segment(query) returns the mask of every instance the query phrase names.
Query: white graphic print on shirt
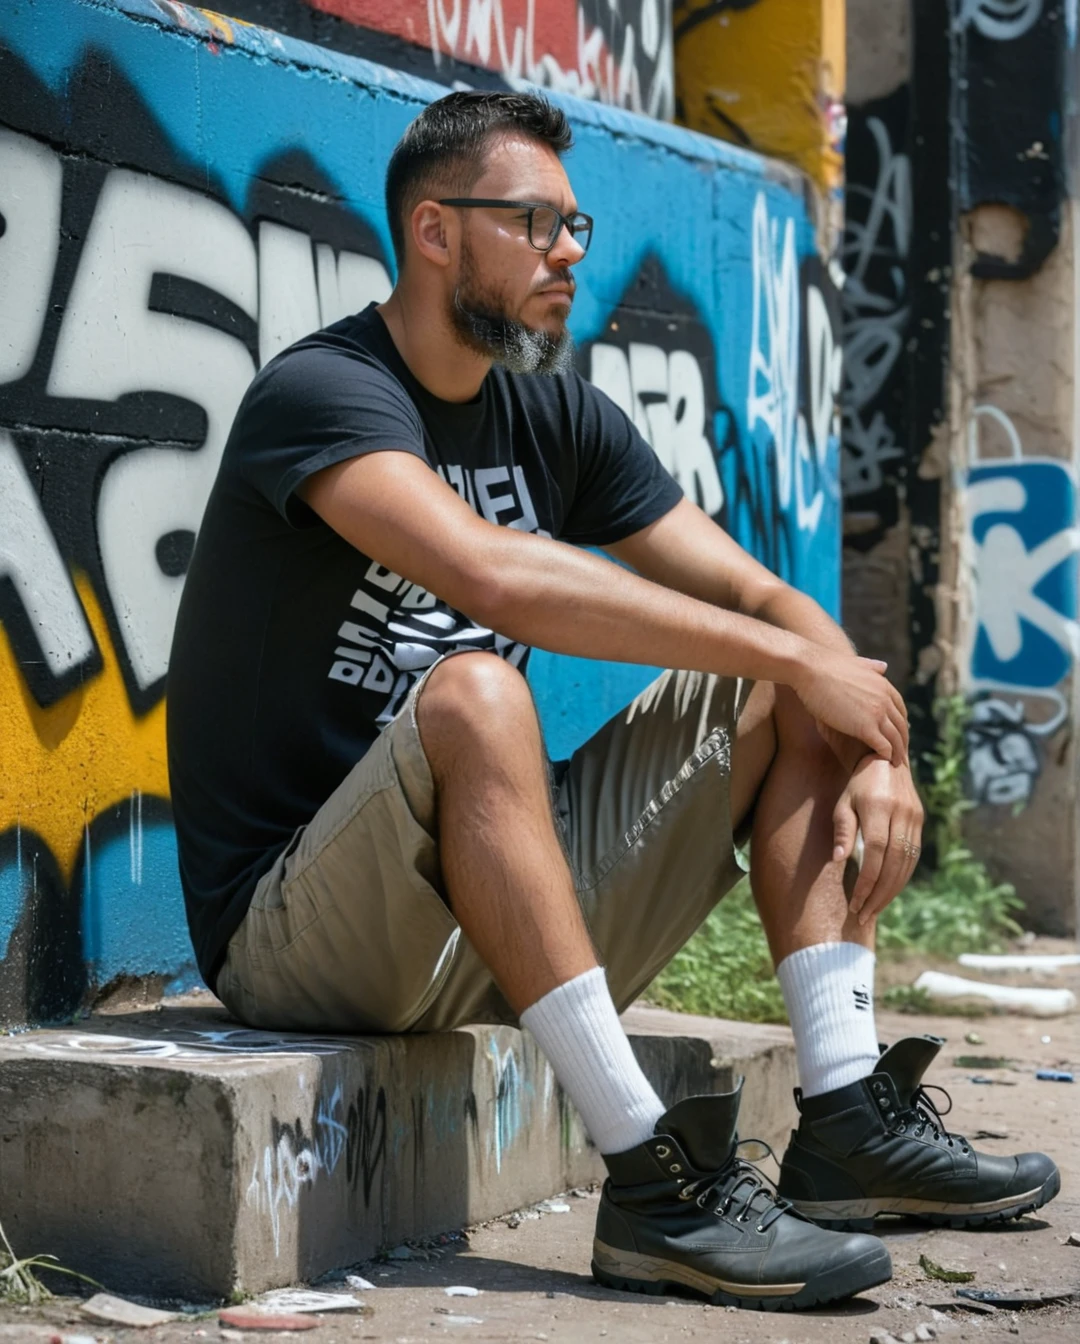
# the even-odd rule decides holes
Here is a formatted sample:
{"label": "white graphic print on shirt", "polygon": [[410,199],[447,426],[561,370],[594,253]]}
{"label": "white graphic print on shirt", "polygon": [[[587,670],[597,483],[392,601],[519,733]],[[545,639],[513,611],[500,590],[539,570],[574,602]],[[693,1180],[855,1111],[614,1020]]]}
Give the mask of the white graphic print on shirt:
{"label": "white graphic print on shirt", "polygon": [[[476,624],[428,591],[373,561],[351,600],[349,618],[340,625],[328,678],[384,696],[374,722],[383,727],[399,710],[409,689],[428,667],[450,651],[472,649],[493,651],[516,667],[522,665],[529,648]],[[474,469],[452,466],[438,468],[439,475],[487,522],[550,537],[538,524],[522,468],[505,466]]]}

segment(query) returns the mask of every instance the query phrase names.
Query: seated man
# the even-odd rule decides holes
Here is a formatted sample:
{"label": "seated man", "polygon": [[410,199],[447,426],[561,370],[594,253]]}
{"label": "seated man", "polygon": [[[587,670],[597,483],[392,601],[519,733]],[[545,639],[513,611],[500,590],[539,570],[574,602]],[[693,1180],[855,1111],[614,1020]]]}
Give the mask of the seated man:
{"label": "seated man", "polygon": [[[592,1268],[602,1283],[652,1293],[680,1283],[723,1303],[801,1306],[838,1299],[889,1278],[889,1254],[867,1230],[878,1212],[899,1210],[958,1226],[1020,1215],[1054,1196],[1059,1177],[1046,1157],[988,1158],[944,1130],[920,1087],[939,1042],[904,1040],[879,1058],[872,1003],[874,918],[912,874],[923,816],[908,766],[906,710],[879,663],[861,658],[821,608],[758,565],[685,497],[623,413],[571,369],[567,320],[591,232],[559,159],[571,142],[564,115],[534,95],[455,93],[431,105],[410,127],[390,160],[386,201],[401,276],[389,300],[299,342],[262,369],[241,405],[195,548],[175,635],[169,686],[170,768],[183,883],[200,968],[232,1013],[252,1027],[300,1031],[431,1032],[475,1022],[519,1022],[534,1035],[608,1165]],[[734,1150],[738,1093],[686,1099],[667,1110],[638,1067],[618,1019],[738,878],[732,836],[751,831],[753,888],[795,1031],[803,1110],[775,1195]],[[573,655],[671,668],[552,775],[523,669],[530,645]],[[849,903],[842,876],[861,829],[867,854]],[[606,547],[619,566],[568,543]]]}

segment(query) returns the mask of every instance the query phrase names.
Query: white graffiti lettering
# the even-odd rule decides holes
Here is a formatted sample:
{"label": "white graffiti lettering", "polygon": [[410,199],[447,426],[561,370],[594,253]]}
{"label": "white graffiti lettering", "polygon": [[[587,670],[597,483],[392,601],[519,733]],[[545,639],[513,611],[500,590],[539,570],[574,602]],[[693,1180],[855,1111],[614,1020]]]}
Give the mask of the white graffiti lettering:
{"label": "white graffiti lettering", "polygon": [[[136,686],[144,692],[162,683],[184,572],[167,572],[157,554],[162,539],[196,534],[237,404],[256,370],[249,351],[237,336],[190,317],[149,307],[154,277],[178,277],[222,297],[258,324],[261,363],[301,336],[390,293],[390,279],[377,259],[334,248],[274,221],[261,220],[257,245],[244,223],[224,204],[193,190],[141,173],[116,168],[102,186],[62,320],[46,388],[49,397],[111,402],[134,393],[168,393],[200,407],[206,418],[205,438],[195,446],[156,442],[119,453],[104,473],[97,501],[97,539],[110,603]],[[0,244],[0,383],[23,377],[36,355],[48,306],[60,240],[61,160],[47,146],[0,130],[0,209],[5,225]],[[94,655],[94,643],[59,552],[10,439],[0,442],[0,516],[4,540],[0,571],[11,577],[51,673],[57,677]]]}
{"label": "white graffiti lettering", "polygon": [[0,530],[0,580],[10,580],[26,612],[42,654],[53,675],[58,677],[87,662],[94,656],[95,644],[66,566],[57,549],[37,495],[27,475],[10,436],[0,430],[0,500],[3,504],[4,529]]}
{"label": "white graffiti lettering", "polygon": [[820,485],[807,497],[806,475],[816,478],[825,460],[830,430],[835,430],[835,403],[842,358],[835,344],[825,304],[819,290],[810,289],[818,297],[808,304],[808,333],[811,374],[811,427],[798,409],[799,383],[799,287],[793,221],[770,218],[764,192],[757,193],[752,218],[753,302],[746,420],[751,434],[761,424],[775,449],[777,499],[781,508],[788,511],[794,499],[798,530],[812,533],[817,527],[825,501]]}
{"label": "white graffiti lettering", "polygon": [[1034,26],[1042,14],[1044,0],[962,0],[956,26],[961,29],[973,26],[985,37],[1000,41],[1011,41],[1025,34]]}
{"label": "white graffiti lettering", "polygon": [[628,353],[613,345],[598,343],[592,347],[590,379],[629,416],[690,499],[695,500],[710,516],[720,513],[724,497],[713,449],[706,432],[706,406],[704,385],[700,363],[689,351],[678,349],[669,353],[655,345],[631,342]]}
{"label": "white graffiti lettering", "polygon": [[163,679],[184,576],[164,573],[154,554],[163,535],[197,531],[237,404],[256,370],[246,349],[236,338],[197,322],[148,309],[150,286],[155,273],[184,277],[220,293],[246,313],[255,314],[257,287],[255,250],[247,230],[229,209],[205,196],[143,174],[114,169],[104,184],[62,324],[47,390],[54,397],[112,400],[137,391],[166,392],[201,405],[207,416],[207,436],[200,451],[156,445],[122,454],[108,470],[100,488],[97,519],[100,550],[106,581],[134,675],[142,690]]}
{"label": "white graffiti lettering", "polygon": [[[877,150],[877,177],[872,188],[849,182],[848,197],[870,199],[865,220],[859,220],[849,208],[842,250],[846,278],[842,294],[845,392],[842,478],[845,495],[852,497],[878,490],[883,483],[882,465],[903,455],[894,430],[881,410],[872,407],[902,353],[909,316],[905,267],[909,249],[912,211],[909,156],[893,151],[886,126],[878,117],[869,117],[866,124]],[[870,286],[870,269],[881,270],[887,264],[888,290],[881,293]]]}
{"label": "white graffiti lettering", "polygon": [[0,241],[0,383],[15,381],[25,375],[34,359],[43,327],[58,253],[62,182],[62,170],[59,158],[47,146],[0,128],[0,216],[4,225]]}

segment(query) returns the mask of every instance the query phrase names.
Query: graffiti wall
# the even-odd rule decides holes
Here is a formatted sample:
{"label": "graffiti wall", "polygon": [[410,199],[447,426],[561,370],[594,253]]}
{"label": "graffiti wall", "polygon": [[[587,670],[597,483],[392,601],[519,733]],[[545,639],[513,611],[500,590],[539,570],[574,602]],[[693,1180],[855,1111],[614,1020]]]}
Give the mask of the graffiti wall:
{"label": "graffiti wall", "polygon": [[828,210],[831,252],[841,220],[845,125],[844,94],[845,62],[845,2],[838,0],[674,0],[676,110],[678,119],[688,126],[751,149],[796,163],[817,185]]}
{"label": "graffiti wall", "polygon": [[674,111],[671,0],[230,0],[229,13],[294,36],[453,86],[519,86],[526,82],[670,121]]}
{"label": "graffiti wall", "polygon": [[[165,986],[194,979],[176,872],[163,735],[170,631],[195,533],[235,407],[257,367],[299,335],[388,294],[394,274],[381,194],[386,160],[401,131],[439,87],[258,29],[155,0],[72,5],[69,0],[25,0],[0,12],[0,674],[0,1021],[61,1018],[117,976],[155,976]],[[574,310],[580,367],[629,412],[690,495],[779,572],[838,609],[837,314],[818,262],[798,178],[685,131],[571,100],[577,143],[567,167],[598,227]],[[645,684],[649,671],[537,655],[530,671],[554,756],[564,755]]]}

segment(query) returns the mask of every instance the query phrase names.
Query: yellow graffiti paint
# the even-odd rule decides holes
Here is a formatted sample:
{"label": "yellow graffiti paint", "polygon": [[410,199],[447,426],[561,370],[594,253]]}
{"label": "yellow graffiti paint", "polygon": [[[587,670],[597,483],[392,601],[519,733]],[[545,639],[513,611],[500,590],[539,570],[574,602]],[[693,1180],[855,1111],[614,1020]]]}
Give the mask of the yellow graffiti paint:
{"label": "yellow graffiti paint", "polygon": [[215,11],[200,7],[199,12],[205,18],[214,34],[228,44],[233,44],[235,39],[231,24],[236,22]]}
{"label": "yellow graffiti paint", "polygon": [[677,116],[686,126],[795,163],[828,195],[838,191],[843,181],[843,103],[845,72],[845,0],[759,0],[741,8],[726,7],[718,12],[710,0],[676,0],[674,9]]}
{"label": "yellow graffiti paint", "polygon": [[0,625],[0,739],[3,763],[0,772],[0,835],[17,825],[37,833],[48,846],[68,883],[84,841],[85,827],[98,815],[136,791],[168,798],[164,699],[142,718],[133,716],[103,613],[87,577],[76,575],[76,587],[103,657],[103,672],[55,705],[45,709],[36,704],[25,683],[4,629]]}

